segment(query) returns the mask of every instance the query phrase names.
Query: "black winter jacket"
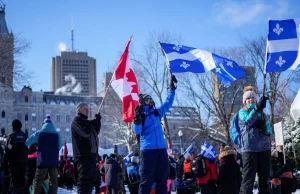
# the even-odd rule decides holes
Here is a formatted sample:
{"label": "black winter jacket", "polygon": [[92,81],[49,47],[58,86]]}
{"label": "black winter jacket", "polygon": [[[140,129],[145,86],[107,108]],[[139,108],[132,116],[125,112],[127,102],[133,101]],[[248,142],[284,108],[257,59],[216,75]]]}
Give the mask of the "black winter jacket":
{"label": "black winter jacket", "polygon": [[75,162],[79,160],[84,158],[85,159],[93,157],[96,157],[98,152],[98,135],[100,131],[101,123],[100,119],[87,120],[87,118],[85,115],[78,113],[75,117],[72,122],[71,126],[72,134],[72,141],[74,160]]}
{"label": "black winter jacket", "polygon": [[101,168],[100,172],[104,175],[105,175],[105,181],[107,186],[110,186],[115,188],[119,188],[118,181],[118,177],[122,172],[122,170],[119,163],[116,160],[112,158],[107,158],[104,165]]}

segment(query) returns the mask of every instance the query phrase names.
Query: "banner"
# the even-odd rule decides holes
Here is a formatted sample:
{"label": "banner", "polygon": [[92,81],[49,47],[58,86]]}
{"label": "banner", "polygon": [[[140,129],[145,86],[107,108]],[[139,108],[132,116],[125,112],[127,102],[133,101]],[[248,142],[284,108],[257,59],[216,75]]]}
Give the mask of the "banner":
{"label": "banner", "polygon": [[284,145],[284,142],[282,128],[282,124],[280,121],[279,123],[275,123],[274,126],[275,138],[276,146]]}

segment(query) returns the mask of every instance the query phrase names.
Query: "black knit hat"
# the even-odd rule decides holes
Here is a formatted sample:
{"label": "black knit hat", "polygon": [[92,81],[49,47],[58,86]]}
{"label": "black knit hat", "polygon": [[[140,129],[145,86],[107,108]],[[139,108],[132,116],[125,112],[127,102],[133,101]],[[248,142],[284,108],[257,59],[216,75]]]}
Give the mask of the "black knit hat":
{"label": "black knit hat", "polygon": [[20,130],[22,128],[22,124],[21,121],[20,121],[16,119],[16,121],[15,119],[12,123],[12,126],[13,130]]}
{"label": "black knit hat", "polygon": [[139,99],[139,102],[142,106],[143,105],[145,104],[145,100],[148,98],[153,98],[148,94],[140,94],[138,95]]}

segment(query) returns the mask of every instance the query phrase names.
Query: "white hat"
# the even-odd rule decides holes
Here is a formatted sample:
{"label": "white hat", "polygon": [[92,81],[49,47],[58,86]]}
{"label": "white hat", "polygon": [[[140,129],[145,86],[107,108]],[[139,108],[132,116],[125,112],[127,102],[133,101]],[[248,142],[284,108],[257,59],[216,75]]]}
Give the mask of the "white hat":
{"label": "white hat", "polygon": [[256,99],[257,99],[257,96],[255,92],[253,91],[246,91],[245,93],[244,91],[243,98],[243,104],[245,104],[245,102],[248,98],[253,97]]}

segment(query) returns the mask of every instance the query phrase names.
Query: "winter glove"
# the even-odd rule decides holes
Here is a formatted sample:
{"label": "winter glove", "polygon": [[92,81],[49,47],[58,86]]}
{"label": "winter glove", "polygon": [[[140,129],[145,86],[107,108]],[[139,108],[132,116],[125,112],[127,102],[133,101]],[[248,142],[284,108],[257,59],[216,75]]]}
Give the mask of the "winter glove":
{"label": "winter glove", "polygon": [[140,125],[142,122],[143,108],[143,106],[141,105],[137,105],[139,106],[136,106],[134,113],[134,124],[136,125]]}
{"label": "winter glove", "polygon": [[102,118],[100,113],[96,113],[98,114],[95,114],[95,118],[99,120],[101,120],[101,118]]}
{"label": "winter glove", "polygon": [[269,98],[270,97],[263,96],[263,98],[262,96],[257,104],[256,103],[255,109],[257,112],[261,112],[266,106],[266,102]]}
{"label": "winter glove", "polygon": [[175,90],[177,87],[177,80],[175,76],[176,75],[172,75],[171,77],[170,86],[169,85],[170,89]]}

